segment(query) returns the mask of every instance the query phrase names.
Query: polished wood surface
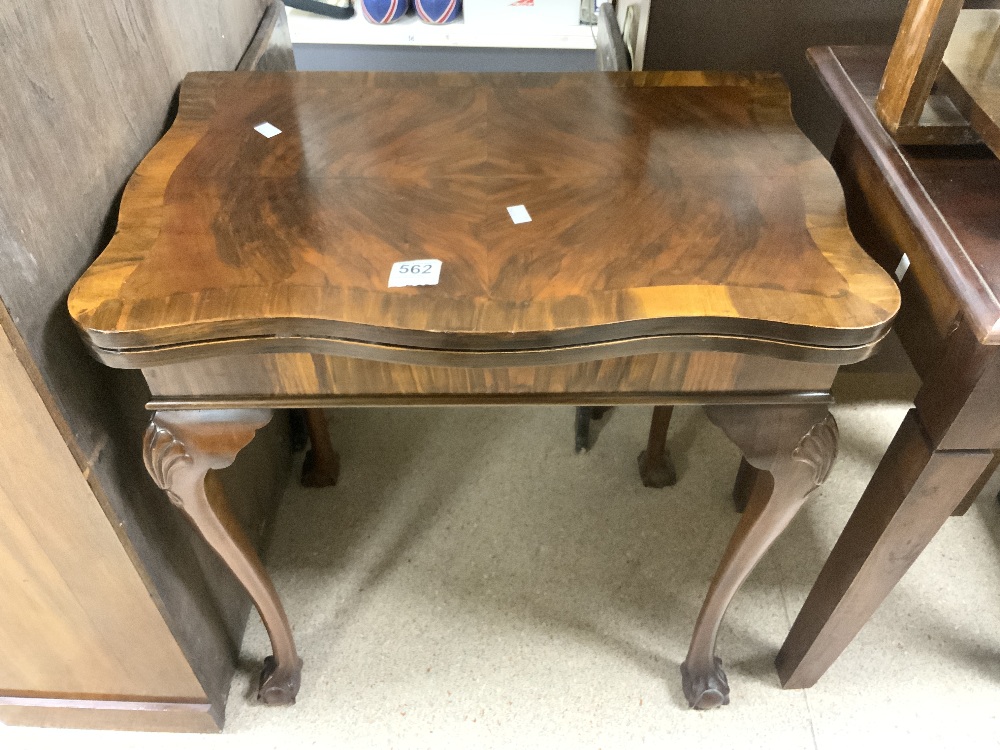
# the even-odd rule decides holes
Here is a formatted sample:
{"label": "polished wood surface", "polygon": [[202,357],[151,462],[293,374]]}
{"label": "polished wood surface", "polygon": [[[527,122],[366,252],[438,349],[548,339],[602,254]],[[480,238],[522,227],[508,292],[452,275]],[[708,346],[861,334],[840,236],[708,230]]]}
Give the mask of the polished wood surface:
{"label": "polished wood surface", "polygon": [[903,301],[898,331],[923,380],[914,404],[832,551],[778,655],[777,666],[784,686],[798,688],[813,685],[846,647],[950,515],[960,511],[969,493],[995,465],[995,452],[1000,443],[1000,422],[995,405],[1000,399],[1000,348],[996,344],[996,301],[985,296],[997,279],[995,257],[1000,246],[1000,229],[995,208],[1000,162],[983,147],[899,147],[882,128],[869,104],[888,55],[885,50],[865,48],[820,48],[810,51],[816,70],[847,117],[834,159],[847,191],[851,223],[879,261],[890,268],[905,253],[912,261],[901,282]]}
{"label": "polished wood surface", "polygon": [[709,407],[706,412],[711,421],[724,431],[742,452],[746,463],[760,471],[769,473],[773,480],[768,494],[754,493],[735,530],[712,582],[697,621],[687,656],[681,667],[684,694],[693,708],[712,708],[729,702],[729,686],[720,660],[715,655],[715,644],[723,616],[733,596],[753,568],[812,492],[825,481],[837,455],[838,428],[826,405],[774,407]]}
{"label": "polished wood surface", "polygon": [[[790,118],[787,90],[776,77],[694,73],[521,75],[308,73],[304,74],[192,74],[183,85],[178,120],[133,176],[123,199],[118,234],[69,295],[70,312],[99,357],[120,368],[145,352],[168,362],[173,349],[209,342],[248,352],[285,340],[302,352],[327,341],[454,351],[506,351],[596,344],[652,335],[717,334],[738,341],[744,338],[836,350],[870,344],[884,333],[899,303],[896,288],[860,250],[845,226],[841,191],[831,170]],[[386,289],[393,261],[434,257],[444,261],[440,285]],[[514,226],[505,207],[526,205],[533,221]],[[265,119],[283,130],[268,140],[252,129]],[[392,361],[398,354],[388,349],[374,355]]]}
{"label": "polished wood surface", "polygon": [[[1000,343],[1000,258],[995,251],[995,239],[1000,233],[1000,217],[995,209],[995,187],[1000,179],[1000,162],[985,147],[956,147],[910,148],[896,144],[881,126],[868,105],[878,85],[886,58],[886,50],[866,48],[815,48],[810,54],[832,96],[843,106],[859,142],[870,155],[873,166],[866,178],[847,175],[847,179],[859,179],[884,192],[878,200],[867,201],[868,209],[879,214],[878,230],[892,233],[892,241],[883,243],[877,260],[891,273],[904,253],[912,249],[911,264],[926,256],[928,268],[924,273],[912,265],[903,282],[904,291],[909,278],[921,276],[953,300],[961,300],[961,313],[982,344]],[[956,303],[928,290],[926,305],[931,305],[935,329],[952,325]],[[857,223],[856,232],[868,231],[863,223]],[[895,220],[881,215],[895,213]],[[906,345],[903,331],[897,325]]]}
{"label": "polished wood surface", "polygon": [[[855,244],[846,224],[842,194],[831,170],[796,128],[789,114],[787,91],[775,76],[718,74],[450,75],[317,74],[247,75],[191,75],[185,83],[177,122],[136,172],[124,196],[118,235],[71,292],[69,310],[98,357],[117,367],[141,368],[154,395],[145,451],[150,472],[254,596],[275,650],[262,677],[261,700],[286,704],[296,696],[299,662],[279,599],[251,548],[226,529],[212,500],[209,468],[229,464],[272,408],[361,404],[484,403],[657,404],[664,435],[670,403],[702,403],[754,466],[775,476],[768,497],[761,495],[733,538],[700,615],[682,673],[690,705],[706,709],[723,703],[728,693],[714,639],[730,598],[833,461],[836,432],[826,412],[837,366],[866,357],[882,338],[899,304],[896,286]],[[442,259],[441,283],[429,287],[386,288],[390,264],[418,257]],[[526,205],[533,221],[512,225],[505,207]],[[284,132],[267,140],[252,128],[266,119]]]}
{"label": "polished wood surface", "polygon": [[898,142],[950,142],[969,137],[969,124],[947,97],[930,97],[933,86],[937,78],[944,53],[965,0],[909,0],[878,93],[875,112],[886,129]]}
{"label": "polished wood surface", "polygon": [[416,366],[396,363],[309,354],[247,355],[222,356],[143,369],[155,401],[186,399],[196,404],[219,396],[268,398],[322,396],[330,405],[360,403],[360,399],[378,400],[393,397],[415,400],[437,396],[473,396],[483,400],[501,396],[520,397],[528,404],[570,394],[585,402],[589,395],[614,395],[623,401],[640,401],[661,394],[704,393],[741,394],[759,392],[782,394],[829,390],[837,369],[836,365],[779,361],[768,357],[701,351],[604,358],[566,365],[507,367]]}
{"label": "polished wood surface", "polygon": [[915,410],[910,410],[813,587],[775,661],[784,688],[811,687],[842,652],[934,536],[970,488],[991,464],[993,454],[989,451],[936,451],[924,434]]}
{"label": "polished wood surface", "polygon": [[231,466],[237,454],[272,417],[271,410],[242,410],[238,411],[200,412],[171,411],[155,414],[144,437],[144,460],[151,477],[188,519],[240,581],[254,601],[274,645],[274,654],[265,661],[257,695],[258,701],[271,705],[293,704],[300,685],[302,662],[296,651],[289,623],[279,598],[251,542],[230,510],[224,493],[211,472]]}
{"label": "polished wood surface", "polygon": [[954,81],[954,87],[961,89],[962,99],[966,102],[972,127],[994,154],[1000,156],[1000,10],[982,9],[962,10],[955,27],[950,42],[944,54],[944,77],[947,82]]}

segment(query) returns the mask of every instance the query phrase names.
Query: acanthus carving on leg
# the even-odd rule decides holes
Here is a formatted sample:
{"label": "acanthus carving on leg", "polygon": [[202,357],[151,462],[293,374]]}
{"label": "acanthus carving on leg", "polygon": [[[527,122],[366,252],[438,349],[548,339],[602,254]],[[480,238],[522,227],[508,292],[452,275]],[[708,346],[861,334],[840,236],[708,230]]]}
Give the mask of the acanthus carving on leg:
{"label": "acanthus carving on leg", "polygon": [[144,460],[149,474],[226,564],[244,587],[255,604],[268,632],[274,653],[266,659],[257,699],[271,705],[293,704],[299,688],[302,663],[296,652],[289,624],[279,598],[253,546],[230,511],[220,486],[209,471],[222,469],[232,464],[237,454],[271,418],[270,410],[246,410],[161,411],[154,414],[144,438]]}
{"label": "acanthus carving on leg", "polygon": [[732,536],[711,584],[696,625],[687,657],[681,668],[684,693],[693,708],[712,708],[729,703],[729,686],[719,658],[715,656],[715,643],[722,619],[733,596],[760,559],[802,505],[807,496],[826,479],[836,457],[838,433],[836,423],[825,404],[776,406],[712,407],[706,409],[709,417],[742,451],[748,464],[773,476],[773,488],[769,496],[754,492]]}
{"label": "acanthus carving on leg", "polygon": [[148,472],[158,487],[165,492],[172,503],[179,508],[183,509],[184,500],[171,489],[174,484],[174,475],[177,470],[183,471],[193,467],[194,460],[187,452],[183,444],[165,427],[158,424],[153,420],[147,428],[144,441],[144,462]]}
{"label": "acanthus carving on leg", "polygon": [[836,459],[839,431],[834,417],[828,411],[824,418],[812,426],[806,435],[802,437],[792,454],[792,459],[804,463],[813,469],[813,489],[821,485],[826,479]]}

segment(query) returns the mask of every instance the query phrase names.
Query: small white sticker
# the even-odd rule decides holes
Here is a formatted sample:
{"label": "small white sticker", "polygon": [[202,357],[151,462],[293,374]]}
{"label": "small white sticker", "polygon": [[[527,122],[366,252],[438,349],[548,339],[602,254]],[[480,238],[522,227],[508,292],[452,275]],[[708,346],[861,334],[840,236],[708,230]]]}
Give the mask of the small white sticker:
{"label": "small white sticker", "polygon": [[910,266],[910,261],[907,255],[904,253],[895,271],[895,276],[900,282]]}
{"label": "small white sticker", "polygon": [[515,206],[511,206],[506,208],[514,224],[518,224],[530,222],[532,220],[525,206],[523,205],[519,205]]}
{"label": "small white sticker", "polygon": [[267,138],[271,138],[281,133],[281,130],[269,122],[264,122],[254,127],[256,131]]}
{"label": "small white sticker", "polygon": [[388,287],[435,285],[439,283],[442,261],[434,259],[406,261],[394,263],[389,276]]}

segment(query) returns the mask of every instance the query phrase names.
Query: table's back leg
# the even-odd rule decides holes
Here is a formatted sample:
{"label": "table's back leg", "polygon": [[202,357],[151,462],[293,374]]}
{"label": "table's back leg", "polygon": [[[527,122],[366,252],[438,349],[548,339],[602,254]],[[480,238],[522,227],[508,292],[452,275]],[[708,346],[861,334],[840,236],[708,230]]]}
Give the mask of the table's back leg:
{"label": "table's back leg", "polygon": [[340,457],[333,448],[330,438],[328,421],[325,412],[321,409],[308,409],[303,411],[310,447],[304,461],[301,478],[302,486],[316,488],[334,486],[339,478],[340,464]]}
{"label": "table's back leg", "polygon": [[575,434],[575,453],[584,453],[590,450],[591,444],[590,434],[591,422],[602,418],[612,407],[588,406],[576,407],[574,424]]}
{"label": "table's back leg", "polygon": [[733,501],[735,509],[741,513],[745,511],[755,495],[763,494],[765,500],[769,497],[773,489],[772,478],[769,472],[758,469],[750,464],[744,456],[741,461],[733,489]]}
{"label": "table's back leg", "polygon": [[265,662],[257,700],[272,705],[293,704],[299,688],[302,663],[296,652],[288,620],[271,581],[249,540],[229,509],[220,485],[208,472],[231,465],[239,451],[251,441],[256,431],[268,423],[271,417],[271,410],[195,410],[191,411],[159,411],[155,413],[146,432],[144,443],[144,460],[150,475],[227,565],[247,591],[258,610],[270,637],[273,653]]}
{"label": "table's back leg", "polygon": [[661,488],[675,484],[677,480],[675,468],[667,444],[667,437],[673,406],[654,406],[647,445],[646,449],[638,455],[639,473],[644,486],[655,488]]}
{"label": "table's back leg", "polygon": [[766,551],[799,509],[807,496],[824,481],[836,456],[837,425],[825,404],[796,406],[731,406],[706,408],[709,418],[724,431],[743,453],[749,466],[769,472],[774,481],[771,493],[756,492],[751,494],[748,505],[735,530],[711,584],[696,625],[687,657],[681,669],[685,695],[693,708],[712,708],[728,703],[729,688],[719,659],[715,655],[715,642],[721,621],[732,597]]}

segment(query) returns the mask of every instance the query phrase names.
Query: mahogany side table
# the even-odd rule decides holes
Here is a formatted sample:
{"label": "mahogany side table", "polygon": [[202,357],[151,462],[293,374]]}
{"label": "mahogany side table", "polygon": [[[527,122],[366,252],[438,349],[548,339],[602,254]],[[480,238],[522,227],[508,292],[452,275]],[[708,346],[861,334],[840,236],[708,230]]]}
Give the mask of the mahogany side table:
{"label": "mahogany side table", "polygon": [[777,657],[777,666],[785,688],[813,686],[851,641],[950,515],[964,513],[995,468],[994,453],[1000,446],[1000,302],[1000,211],[1000,161],[984,146],[898,146],[886,132],[872,109],[890,50],[870,47],[825,47],[809,50],[810,59],[846,117],[832,159],[846,191],[851,225],[864,247],[883,267],[899,276],[903,304],[895,328],[922,382],[921,389],[824,566]]}
{"label": "mahogany side table", "polygon": [[[681,674],[690,705],[704,709],[728,702],[728,686],[714,647],[719,624],[735,591],[810,492],[824,480],[835,457],[837,430],[828,410],[830,386],[839,365],[865,358],[884,335],[899,305],[897,286],[860,248],[847,228],[842,192],[830,167],[793,124],[787,90],[777,76],[679,73],[507,74],[205,73],[187,77],[176,122],[133,175],[124,195],[116,237],[72,290],[68,308],[96,357],[114,367],[141,368],[153,395],[144,455],[150,474],[244,583],[265,622],[275,652],[266,662],[258,697],[266,703],[291,703],[299,687],[301,664],[282,605],[262,565],[230,517],[209,471],[227,466],[276,408],[377,404],[701,404],[770,484],[757,492],[735,531],[705,600]],[[417,274],[422,285],[388,286]]]}

